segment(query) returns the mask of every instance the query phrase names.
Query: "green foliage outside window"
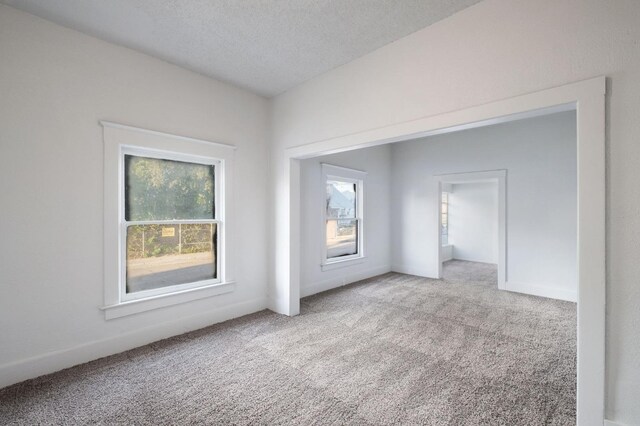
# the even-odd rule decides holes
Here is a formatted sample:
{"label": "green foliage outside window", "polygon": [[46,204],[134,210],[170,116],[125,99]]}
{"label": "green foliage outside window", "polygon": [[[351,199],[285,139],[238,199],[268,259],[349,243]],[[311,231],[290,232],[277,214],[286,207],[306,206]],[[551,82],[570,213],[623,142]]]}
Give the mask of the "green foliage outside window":
{"label": "green foliage outside window", "polygon": [[214,166],[176,161],[125,155],[125,183],[126,187],[125,210],[126,221],[159,220],[186,219],[214,219]]}
{"label": "green foliage outside window", "polygon": [[[215,219],[214,193],[215,186],[214,175],[215,169],[213,165],[209,165],[125,155],[125,217],[127,221],[195,220],[200,219]],[[216,224],[150,224],[148,225],[130,225],[127,230],[127,258],[131,259],[212,251],[215,243]]]}

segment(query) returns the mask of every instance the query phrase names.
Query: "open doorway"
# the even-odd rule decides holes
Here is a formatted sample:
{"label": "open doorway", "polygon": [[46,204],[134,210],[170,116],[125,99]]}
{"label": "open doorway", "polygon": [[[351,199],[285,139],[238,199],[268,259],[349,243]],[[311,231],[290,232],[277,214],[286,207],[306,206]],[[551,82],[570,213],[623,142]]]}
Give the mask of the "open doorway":
{"label": "open doorway", "polygon": [[444,262],[458,260],[491,264],[496,264],[498,289],[506,290],[506,186],[507,170],[496,170],[495,171],[467,172],[435,176],[440,201],[438,208],[438,219],[439,239],[437,248],[438,278],[442,278]]}
{"label": "open doorway", "polygon": [[282,202],[276,212],[278,226],[275,231],[275,253],[276,265],[270,306],[274,311],[290,315],[298,315],[300,307],[300,160],[318,156],[413,139],[421,137],[541,115],[560,111],[577,110],[577,199],[577,252],[576,273],[578,278],[577,345],[577,422],[601,422],[604,417],[604,327],[605,309],[605,159],[604,155],[605,137],[605,107],[606,79],[601,77],[455,111],[379,128],[368,129],[358,133],[285,149],[283,159],[282,175],[276,178],[280,186],[277,196]]}
{"label": "open doorway", "polygon": [[[505,292],[505,201],[514,206],[506,216],[513,230],[511,256],[515,261],[514,276],[527,285],[550,284],[551,289],[562,284],[541,251],[549,251],[562,259],[563,268],[575,270],[575,238],[576,210],[576,111],[565,111],[514,121],[306,159],[300,162],[301,232],[301,295],[313,297],[302,299],[302,314],[321,313],[335,332],[364,337],[363,351],[382,344],[391,351],[407,348],[430,357],[415,364],[408,360],[402,362],[405,369],[420,368],[432,377],[444,372],[446,378],[425,388],[437,395],[448,392],[450,385],[458,389],[448,402],[433,402],[432,410],[459,418],[455,408],[463,403],[464,396],[481,390],[486,398],[497,401],[489,411],[499,417],[493,420],[531,425],[542,419],[558,423],[575,421],[576,345],[576,304]],[[509,355],[494,363],[478,362],[484,367],[470,368],[469,359],[485,360],[497,352]],[[445,242],[456,259],[443,268]],[[498,400],[521,400],[521,407],[501,407]],[[365,386],[365,394],[382,404],[382,396]],[[512,383],[513,376],[528,378],[526,387]],[[459,383],[450,377],[458,371],[466,378]],[[545,395],[540,406],[529,395]],[[549,395],[549,383],[553,381],[556,392]],[[538,259],[547,264],[546,270],[537,266]],[[535,263],[536,275],[525,268]],[[358,324],[373,324],[375,332]],[[560,250],[565,241],[573,250]],[[491,389],[483,388],[486,379],[492,383]],[[440,233],[435,226],[439,212],[440,220]],[[471,401],[471,411],[482,410]],[[511,191],[504,197],[508,178]],[[439,250],[429,250],[439,240]],[[401,418],[408,424],[415,418]],[[504,408],[508,414],[495,414]],[[498,285],[498,264],[501,271]]]}

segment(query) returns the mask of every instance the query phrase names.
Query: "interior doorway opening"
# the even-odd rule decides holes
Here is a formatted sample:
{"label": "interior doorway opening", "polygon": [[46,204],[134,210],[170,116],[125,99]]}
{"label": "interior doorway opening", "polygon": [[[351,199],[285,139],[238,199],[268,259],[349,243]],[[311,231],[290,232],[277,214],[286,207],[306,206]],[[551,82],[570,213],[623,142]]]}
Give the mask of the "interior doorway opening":
{"label": "interior doorway opening", "polygon": [[421,137],[541,115],[556,111],[577,110],[577,220],[577,275],[578,279],[577,346],[577,424],[599,424],[604,420],[605,284],[606,280],[605,251],[605,109],[606,81],[605,76],[591,79],[450,112],[425,117],[420,119],[373,128],[323,141],[304,143],[284,150],[281,173],[277,177],[279,206],[276,210],[274,282],[270,292],[270,308],[276,312],[288,315],[298,315],[300,310],[300,160],[318,156],[413,139]]}
{"label": "interior doorway opening", "polygon": [[[443,262],[454,259],[487,263],[495,263],[497,267],[497,285],[500,290],[507,290],[506,233],[506,190],[507,170],[493,170],[487,171],[465,172],[434,176],[438,197],[441,201],[438,205],[438,240],[435,252],[439,279],[443,277]],[[471,193],[473,198],[467,205],[456,210],[456,199],[461,200],[463,188],[472,189]],[[466,239],[468,244],[460,244],[462,239]],[[477,200],[478,190],[481,200]],[[458,248],[454,245],[458,238]]]}

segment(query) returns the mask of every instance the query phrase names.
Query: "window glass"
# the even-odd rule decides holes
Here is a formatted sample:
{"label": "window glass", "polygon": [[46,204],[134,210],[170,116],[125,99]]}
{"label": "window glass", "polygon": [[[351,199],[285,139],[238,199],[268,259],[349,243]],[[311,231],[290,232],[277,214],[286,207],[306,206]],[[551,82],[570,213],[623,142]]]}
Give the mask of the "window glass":
{"label": "window glass", "polygon": [[161,159],[125,155],[125,220],[130,221],[186,219],[213,219],[215,214],[214,198],[214,165],[208,165]]}
{"label": "window glass", "polygon": [[334,180],[327,180],[326,189],[326,195],[327,201],[326,205],[328,218],[356,218],[357,211],[356,198],[357,200],[356,188],[357,184],[353,183]]}
{"label": "window glass", "polygon": [[448,238],[448,203],[449,197],[447,192],[442,192],[441,207],[441,245],[449,245]]}
{"label": "window glass", "polygon": [[216,258],[217,234],[217,224],[213,223],[200,224],[180,224],[130,225],[127,229],[126,293],[131,293],[217,278]]}
{"label": "window glass", "polygon": [[217,239],[219,223],[215,219],[215,165],[210,165],[124,154],[124,191],[126,240],[126,258],[124,276],[124,291],[127,295],[137,293],[131,297],[143,297],[150,293],[138,294],[144,291],[161,289],[182,284],[195,283],[218,279],[217,262]]}
{"label": "window glass", "polygon": [[354,255],[358,253],[358,219],[330,219],[326,221],[326,233],[327,255],[328,259],[344,256]]}
{"label": "window glass", "polygon": [[324,240],[322,269],[338,267],[329,264],[359,259],[363,257],[363,189],[366,172],[326,164],[322,164],[323,183],[325,187],[324,224]]}

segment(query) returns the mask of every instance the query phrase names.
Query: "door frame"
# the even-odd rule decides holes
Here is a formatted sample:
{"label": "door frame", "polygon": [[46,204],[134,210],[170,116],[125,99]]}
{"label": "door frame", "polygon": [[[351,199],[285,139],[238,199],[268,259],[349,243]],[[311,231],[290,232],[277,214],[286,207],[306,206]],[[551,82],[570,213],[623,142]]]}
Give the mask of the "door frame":
{"label": "door frame", "polygon": [[[437,200],[441,200],[443,184],[485,183],[486,182],[497,183],[498,197],[498,260],[497,267],[498,289],[503,290],[508,290],[507,285],[507,255],[506,200],[507,170],[502,169],[498,170],[466,172],[438,175],[433,176],[436,184]],[[442,245],[440,228],[441,222],[441,212],[442,203],[438,201],[437,206],[438,211],[437,220],[437,246],[434,251],[436,253],[438,265],[438,280],[443,277]]]}
{"label": "door frame", "polygon": [[606,275],[605,168],[606,78],[601,76],[590,79],[449,112],[362,131],[316,142],[301,141],[299,146],[283,149],[276,157],[280,166],[274,176],[274,187],[277,205],[274,217],[274,260],[273,281],[270,286],[270,307],[273,311],[292,316],[300,313],[300,160],[313,157],[413,139],[557,112],[575,109],[577,118],[577,187],[578,209],[577,242],[578,301],[577,320],[577,425],[602,425],[604,420],[605,364],[605,303]]}

